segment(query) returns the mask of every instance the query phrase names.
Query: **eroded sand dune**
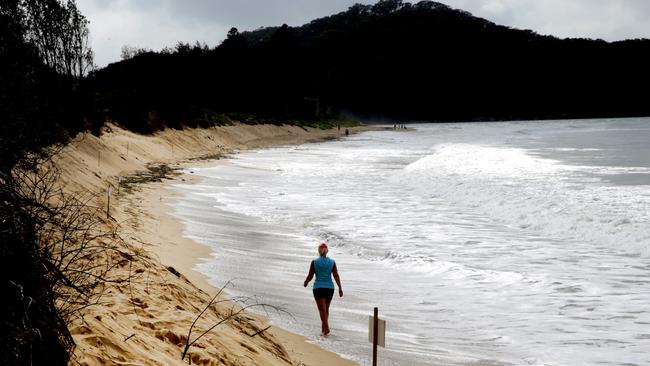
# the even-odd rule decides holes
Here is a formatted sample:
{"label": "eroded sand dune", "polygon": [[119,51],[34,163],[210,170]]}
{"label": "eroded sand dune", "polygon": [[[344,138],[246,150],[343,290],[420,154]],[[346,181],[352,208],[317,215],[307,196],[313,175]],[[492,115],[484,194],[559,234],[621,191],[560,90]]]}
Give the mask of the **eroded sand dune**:
{"label": "eroded sand dune", "polygon": [[[202,129],[168,130],[149,136],[135,134],[110,124],[100,138],[87,134],[79,136],[61,153],[58,164],[62,172],[62,181],[69,192],[90,192],[98,195],[94,203],[101,207],[106,206],[110,186],[111,201],[109,225],[118,227],[119,235],[138,255],[112,258],[118,264],[115,274],[133,279],[126,284],[108,284],[99,304],[83,311],[83,317],[76,320],[70,328],[77,346],[72,364],[93,365],[184,365],[181,356],[191,324],[218,290],[208,284],[203,276],[191,269],[198,260],[209,256],[209,249],[182,236],[183,226],[169,214],[173,193],[166,188],[166,179],[158,179],[168,171],[164,167],[186,164],[191,159],[208,159],[237,150],[281,144],[299,143],[340,136],[340,131],[307,129],[291,126],[260,125],[256,126],[240,125]],[[351,362],[306,342],[304,338],[274,327],[261,331],[269,326],[263,318],[244,312],[214,329],[190,348],[188,354],[192,364],[205,365],[345,365]],[[223,319],[236,307],[223,296],[201,316],[191,334],[192,339]],[[191,180],[190,176],[175,176],[176,180]],[[204,164],[210,160],[194,161],[193,165]]]}

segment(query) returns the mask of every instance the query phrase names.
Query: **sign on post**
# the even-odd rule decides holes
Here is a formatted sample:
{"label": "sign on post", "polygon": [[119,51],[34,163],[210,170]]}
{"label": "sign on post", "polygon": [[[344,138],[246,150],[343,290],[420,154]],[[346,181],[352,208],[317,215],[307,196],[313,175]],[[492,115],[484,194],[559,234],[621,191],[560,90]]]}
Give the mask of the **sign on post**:
{"label": "sign on post", "polygon": [[373,343],[373,366],[377,366],[377,347],[378,345],[385,348],[385,336],[386,324],[385,320],[381,320],[378,316],[378,309],[376,306],[374,309],[374,315],[369,317],[369,342]]}
{"label": "sign on post", "polygon": [[[385,337],[386,321],[381,319],[378,319],[378,332],[377,345],[385,348]],[[373,316],[369,316],[369,342],[373,343],[374,333],[374,325],[373,327],[374,321]]]}

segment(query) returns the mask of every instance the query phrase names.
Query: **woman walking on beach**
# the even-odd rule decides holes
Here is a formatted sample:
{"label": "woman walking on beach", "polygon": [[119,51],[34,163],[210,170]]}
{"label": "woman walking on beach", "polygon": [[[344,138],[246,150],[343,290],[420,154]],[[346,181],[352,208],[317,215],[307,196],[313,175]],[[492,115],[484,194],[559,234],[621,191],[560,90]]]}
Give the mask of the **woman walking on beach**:
{"label": "woman walking on beach", "polygon": [[319,312],[322,323],[322,334],[326,336],[330,333],[328,321],[330,304],[333,297],[335,287],[332,281],[333,276],[339,288],[339,296],[342,297],[343,293],[340,280],[335,261],[327,257],[328,249],[327,244],[321,243],[318,248],[319,258],[312,260],[308,275],[304,282],[305,288],[316,274],[316,279],[313,288],[313,293]]}

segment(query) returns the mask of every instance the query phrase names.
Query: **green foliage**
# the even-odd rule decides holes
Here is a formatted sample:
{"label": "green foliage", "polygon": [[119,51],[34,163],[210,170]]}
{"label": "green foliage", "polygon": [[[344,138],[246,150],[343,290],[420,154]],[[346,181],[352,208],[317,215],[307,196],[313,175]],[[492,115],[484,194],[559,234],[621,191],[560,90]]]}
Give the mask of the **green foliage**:
{"label": "green foliage", "polygon": [[339,118],[329,118],[325,119],[322,119],[303,121],[298,124],[301,125],[321,129],[326,130],[324,129],[344,128],[348,128],[360,126],[361,122],[353,119]]}
{"label": "green foliage", "polygon": [[260,120],[260,118],[252,114],[233,112],[229,113],[225,115],[230,119],[237,122],[246,124],[253,125],[259,124]]}
{"label": "green foliage", "polygon": [[231,125],[232,121],[229,117],[224,114],[211,111],[207,110],[204,110],[202,119],[203,123],[200,123],[201,127],[220,126],[224,126]]}

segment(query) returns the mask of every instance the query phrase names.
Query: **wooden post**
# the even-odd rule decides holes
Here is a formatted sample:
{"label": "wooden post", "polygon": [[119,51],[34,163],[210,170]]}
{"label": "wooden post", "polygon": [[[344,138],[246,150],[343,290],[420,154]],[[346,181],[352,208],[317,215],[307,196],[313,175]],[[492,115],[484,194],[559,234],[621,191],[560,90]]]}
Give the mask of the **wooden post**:
{"label": "wooden post", "polygon": [[374,307],[373,332],[373,366],[377,366],[377,355],[378,333],[378,307]]}
{"label": "wooden post", "polygon": [[112,188],[109,183],[108,191],[107,191],[108,193],[107,198],[108,196],[107,203],[107,207],[106,211],[107,219],[110,218],[110,204],[111,192]]}

